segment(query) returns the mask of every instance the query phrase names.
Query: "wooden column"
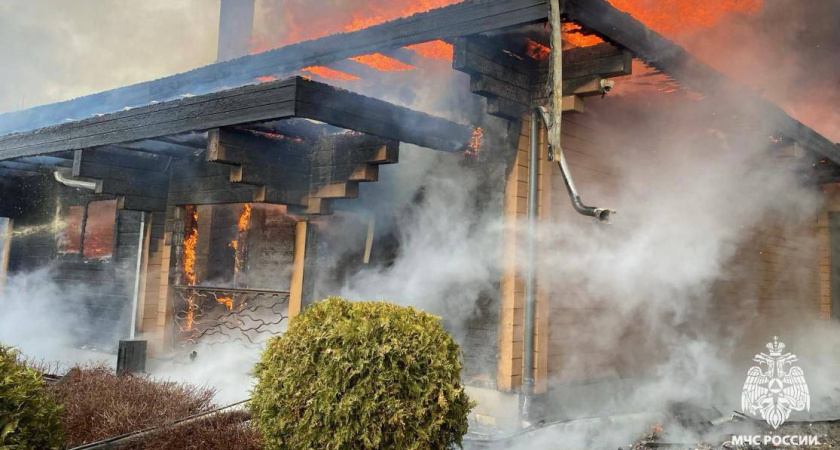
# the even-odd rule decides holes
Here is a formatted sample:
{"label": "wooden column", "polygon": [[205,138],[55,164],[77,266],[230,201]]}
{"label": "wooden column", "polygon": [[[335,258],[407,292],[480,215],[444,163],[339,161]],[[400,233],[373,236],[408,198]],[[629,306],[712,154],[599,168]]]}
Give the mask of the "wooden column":
{"label": "wooden column", "polygon": [[153,214],[142,212],[145,216],[145,225],[143,228],[143,238],[139,265],[138,280],[136,280],[137,296],[138,300],[136,314],[135,331],[138,335],[144,332],[144,328],[143,324],[145,319],[147,295],[147,280],[149,268],[152,221]]}
{"label": "wooden column", "polygon": [[[538,244],[537,253],[537,282],[536,317],[534,335],[534,369],[535,393],[543,393],[547,390],[549,325],[551,294],[547,281],[552,275],[545,264],[540,261],[547,255],[541,254],[541,248]],[[559,169],[556,164],[548,160],[547,134],[545,128],[541,127],[540,132],[538,185],[538,229],[545,230],[552,225],[552,177],[560,176]]]}
{"label": "wooden column", "polygon": [[301,313],[302,305],[302,298],[304,278],[304,273],[306,250],[308,222],[304,221],[299,221],[295,227],[295,240],[293,262],[293,268],[290,287],[289,310],[288,309],[289,318],[292,319]]}
{"label": "wooden column", "polygon": [[317,277],[318,268],[323,266],[323,252],[319,252],[319,235],[318,224],[315,219],[311,219],[308,223],[306,227],[304,252],[302,290],[301,297],[301,310],[320,300],[317,282]]}
{"label": "wooden column", "polygon": [[497,373],[497,389],[504,391],[512,391],[520,386],[522,379],[524,332],[523,324],[524,310],[524,279],[517,274],[517,267],[515,263],[519,249],[524,243],[517,234],[522,231],[520,226],[524,224],[527,206],[527,187],[530,116],[526,115],[522,120],[517,153],[507,177],[504,199],[504,213],[506,226],[502,254],[502,263],[503,271],[500,286],[501,307],[499,321],[499,347]]}
{"label": "wooden column", "polygon": [[0,294],[2,294],[7,279],[7,275],[12,235],[11,235],[13,223],[12,219],[4,218],[0,218]]}
{"label": "wooden column", "polygon": [[820,185],[824,200],[823,209],[819,217],[817,233],[819,241],[819,284],[820,306],[820,317],[824,319],[840,319],[840,217],[840,182]]}

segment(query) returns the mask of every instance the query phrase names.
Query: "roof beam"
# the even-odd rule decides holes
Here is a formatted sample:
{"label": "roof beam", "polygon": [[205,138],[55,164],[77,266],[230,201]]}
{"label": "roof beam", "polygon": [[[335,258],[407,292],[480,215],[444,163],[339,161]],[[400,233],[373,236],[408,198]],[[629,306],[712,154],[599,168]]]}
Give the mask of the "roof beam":
{"label": "roof beam", "polygon": [[338,34],[290,45],[263,53],[214,64],[176,75],[62,102],[0,115],[0,134],[27,130],[57,124],[67,120],[80,120],[96,115],[121,110],[126,107],[143,107],[155,102],[169,101],[188,95],[199,95],[230,87],[254,83],[257,77],[278,74],[288,74],[308,66],[325,65],[351,57],[428,41],[475,34],[542,20],[547,16],[546,0],[468,0],[463,2],[352,32]]}
{"label": "roof beam", "polygon": [[78,150],[195,131],[296,117],[318,120],[338,127],[443,151],[457,152],[468,149],[473,129],[450,121],[299,77],[294,77],[285,80],[244,87],[145,107],[27,132],[0,137],[0,160],[71,150]]}

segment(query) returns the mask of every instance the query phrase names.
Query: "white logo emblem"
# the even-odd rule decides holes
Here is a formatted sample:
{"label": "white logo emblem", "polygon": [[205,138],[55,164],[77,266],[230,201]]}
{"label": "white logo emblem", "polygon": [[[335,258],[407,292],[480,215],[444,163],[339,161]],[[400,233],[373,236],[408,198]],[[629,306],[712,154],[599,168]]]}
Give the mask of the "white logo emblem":
{"label": "white logo emblem", "polygon": [[770,354],[760,353],[752,359],[760,365],[750,368],[743,388],[741,400],[742,408],[746,413],[755,416],[759,413],[763,419],[775,429],[787,420],[793,410],[799,411],[810,410],[810,395],[803,371],[800,367],[792,365],[799,359],[794,355],[790,353],[782,354],[786,344],[778,341],[778,337],[774,337],[772,342],[765,345]]}

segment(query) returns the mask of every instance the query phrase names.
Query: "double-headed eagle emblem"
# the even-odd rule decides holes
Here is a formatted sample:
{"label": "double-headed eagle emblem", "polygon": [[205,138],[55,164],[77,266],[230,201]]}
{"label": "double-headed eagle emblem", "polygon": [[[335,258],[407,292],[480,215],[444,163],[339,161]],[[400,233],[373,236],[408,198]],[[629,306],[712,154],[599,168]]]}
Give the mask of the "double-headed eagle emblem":
{"label": "double-headed eagle emblem", "polygon": [[810,410],[810,399],[809,390],[801,368],[792,364],[799,360],[795,355],[788,353],[782,353],[785,347],[784,343],[778,341],[778,337],[774,337],[772,342],[766,344],[769,354],[761,353],[755,356],[753,360],[759,364],[750,368],[743,388],[741,399],[742,409],[747,413],[754,416],[758,413],[775,429],[787,420],[792,411]]}

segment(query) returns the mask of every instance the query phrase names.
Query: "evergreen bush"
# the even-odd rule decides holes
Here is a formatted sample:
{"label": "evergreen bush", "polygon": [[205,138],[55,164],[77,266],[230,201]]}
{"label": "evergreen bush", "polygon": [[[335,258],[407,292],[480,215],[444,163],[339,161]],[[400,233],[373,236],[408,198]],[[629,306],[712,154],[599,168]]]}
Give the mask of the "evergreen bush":
{"label": "evergreen bush", "polygon": [[409,307],[403,307],[383,302],[351,302],[338,298],[329,298],[305,310],[303,314],[292,321],[286,333],[270,341],[255,369],[257,380],[250,406],[267,449],[447,449],[461,444],[468,427],[467,416],[473,406],[460,382],[461,365],[459,347],[441,325],[440,318]]}

